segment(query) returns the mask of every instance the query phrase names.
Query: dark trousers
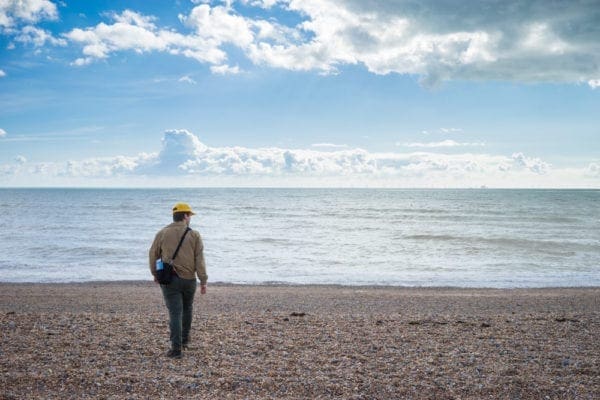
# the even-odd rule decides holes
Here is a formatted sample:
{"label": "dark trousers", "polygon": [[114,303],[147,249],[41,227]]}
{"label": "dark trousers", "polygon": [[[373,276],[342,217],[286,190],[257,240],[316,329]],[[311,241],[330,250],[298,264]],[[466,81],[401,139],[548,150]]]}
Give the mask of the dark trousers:
{"label": "dark trousers", "polygon": [[181,349],[182,343],[188,343],[191,326],[193,310],[193,302],[197,284],[195,279],[184,279],[174,276],[171,283],[167,285],[160,285],[169,314],[170,337],[172,349]]}

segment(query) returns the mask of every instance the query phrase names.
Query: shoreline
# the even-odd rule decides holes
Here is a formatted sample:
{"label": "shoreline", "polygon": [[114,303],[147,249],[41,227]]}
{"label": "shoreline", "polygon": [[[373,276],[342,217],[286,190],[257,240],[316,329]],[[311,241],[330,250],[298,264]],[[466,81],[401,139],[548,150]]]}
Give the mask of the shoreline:
{"label": "shoreline", "polygon": [[[524,287],[520,286],[508,287],[480,286],[420,286],[376,284],[310,283],[276,282],[241,283],[220,281],[214,282],[208,281],[208,287],[302,287],[309,288],[313,287],[317,288],[321,287],[326,288],[388,289],[411,290],[454,290],[475,291],[479,290],[502,291],[559,290],[600,289],[600,285],[576,286],[540,286]],[[56,281],[48,282],[28,281],[18,282],[4,281],[0,280],[0,286],[10,285],[33,286],[50,286],[71,285],[86,286],[103,285],[107,286],[114,285],[146,285],[153,286],[154,282],[150,280],[98,280],[76,281]],[[197,281],[198,285],[201,283]]]}
{"label": "shoreline", "polygon": [[167,313],[159,287],[150,281],[17,284],[0,282],[0,399],[22,398],[25,392],[29,398],[235,398],[277,399],[320,398],[377,399],[400,398],[424,399],[545,398],[587,399],[600,397],[600,349],[597,338],[600,327],[600,288],[487,289],[330,286],[312,285],[254,285],[210,284],[206,296],[196,295],[191,344],[180,361],[167,359],[164,355],[169,346]]}

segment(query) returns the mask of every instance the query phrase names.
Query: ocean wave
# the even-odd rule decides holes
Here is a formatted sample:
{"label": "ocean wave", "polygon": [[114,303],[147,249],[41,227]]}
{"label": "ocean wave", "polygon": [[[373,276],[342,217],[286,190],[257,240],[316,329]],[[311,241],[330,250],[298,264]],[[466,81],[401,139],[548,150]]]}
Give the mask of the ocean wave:
{"label": "ocean wave", "polygon": [[416,235],[403,235],[399,238],[411,240],[419,240],[428,241],[426,240],[435,241],[448,241],[463,240],[464,238],[456,236],[448,235],[425,234],[418,234]]}
{"label": "ocean wave", "polygon": [[297,242],[291,239],[279,238],[274,238],[268,237],[262,238],[258,237],[260,238],[242,239],[244,240],[240,240],[245,243],[251,243],[272,244],[288,244],[295,243]]}
{"label": "ocean wave", "polygon": [[600,251],[600,242],[596,243],[565,241],[543,240],[529,239],[531,238],[482,237],[451,235],[423,234],[417,234],[415,235],[402,235],[400,238],[409,240],[422,241],[456,242],[466,246],[478,244],[486,244],[494,246],[499,246],[517,248],[526,248],[532,250],[549,250],[555,252],[563,252],[570,251],[573,255],[575,251],[592,252]]}
{"label": "ocean wave", "polygon": [[33,254],[43,254],[49,257],[64,256],[71,258],[98,256],[104,257],[120,255],[126,253],[130,250],[121,246],[121,248],[109,245],[103,246],[79,246],[57,245],[50,245],[34,246],[30,246],[27,251]]}

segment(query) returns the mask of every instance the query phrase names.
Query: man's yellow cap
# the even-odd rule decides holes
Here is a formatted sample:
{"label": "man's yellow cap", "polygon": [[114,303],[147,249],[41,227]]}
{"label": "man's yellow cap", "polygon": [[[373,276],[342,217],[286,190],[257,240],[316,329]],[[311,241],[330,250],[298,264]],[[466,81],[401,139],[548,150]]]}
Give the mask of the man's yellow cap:
{"label": "man's yellow cap", "polygon": [[190,215],[195,215],[188,203],[178,203],[172,208],[173,214],[174,214],[178,212],[186,212],[192,214]]}

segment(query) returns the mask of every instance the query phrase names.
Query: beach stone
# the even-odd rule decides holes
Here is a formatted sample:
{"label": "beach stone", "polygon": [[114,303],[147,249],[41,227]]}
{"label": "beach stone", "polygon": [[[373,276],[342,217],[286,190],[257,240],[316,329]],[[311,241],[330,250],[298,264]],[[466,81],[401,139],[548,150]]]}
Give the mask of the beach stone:
{"label": "beach stone", "polygon": [[303,317],[307,314],[303,312],[293,312],[289,315],[291,316],[298,317]]}

